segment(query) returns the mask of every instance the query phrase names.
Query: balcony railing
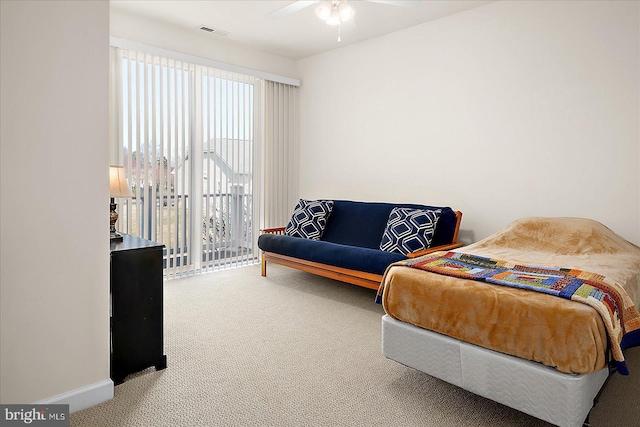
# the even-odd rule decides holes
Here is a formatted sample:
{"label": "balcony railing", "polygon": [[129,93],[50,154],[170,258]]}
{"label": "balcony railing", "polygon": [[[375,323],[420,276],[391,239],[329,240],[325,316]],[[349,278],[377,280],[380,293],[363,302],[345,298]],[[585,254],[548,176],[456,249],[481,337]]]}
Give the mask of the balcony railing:
{"label": "balcony railing", "polygon": [[[211,193],[202,195],[202,212],[197,218],[192,218],[191,212],[193,208],[188,195],[175,195],[153,196],[150,190],[147,198],[143,196],[129,200],[119,208],[120,212],[119,228],[125,232],[164,244],[164,269],[180,268],[184,269],[195,263],[193,257],[201,257],[201,268],[214,268],[237,262],[241,260],[253,262],[255,258],[252,219],[252,195],[241,192]],[[191,242],[198,229],[192,221],[199,221],[201,225],[200,235],[193,246]],[[151,200],[151,204],[147,206],[147,200]]]}

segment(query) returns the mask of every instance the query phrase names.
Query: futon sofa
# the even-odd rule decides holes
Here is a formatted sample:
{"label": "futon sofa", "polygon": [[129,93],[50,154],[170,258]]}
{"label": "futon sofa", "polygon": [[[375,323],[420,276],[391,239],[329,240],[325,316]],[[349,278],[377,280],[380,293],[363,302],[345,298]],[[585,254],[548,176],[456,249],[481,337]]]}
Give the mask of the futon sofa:
{"label": "futon sofa", "polygon": [[[312,239],[287,235],[285,227],[271,228],[262,230],[258,240],[258,245],[262,252],[262,276],[266,276],[267,262],[272,262],[345,282],[377,290],[386,269],[392,263],[436,251],[454,249],[464,245],[457,240],[462,214],[447,207],[438,207],[410,204],[400,204],[333,200],[328,202],[332,206],[324,224],[324,229]],[[399,212],[414,212],[413,210],[435,211],[437,216],[429,245],[409,253],[400,253],[396,251],[381,250],[381,243],[389,232],[390,217]],[[401,234],[405,234],[405,227],[401,224],[394,229]],[[286,228],[288,232],[296,216],[295,209],[292,218]]]}

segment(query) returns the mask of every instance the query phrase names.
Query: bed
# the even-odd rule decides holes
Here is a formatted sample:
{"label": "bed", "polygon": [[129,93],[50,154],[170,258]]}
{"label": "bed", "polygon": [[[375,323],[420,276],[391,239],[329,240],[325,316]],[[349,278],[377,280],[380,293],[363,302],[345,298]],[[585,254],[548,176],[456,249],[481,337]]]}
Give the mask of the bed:
{"label": "bed", "polygon": [[[596,221],[578,218],[526,218],[514,222],[505,229],[479,242],[448,253],[438,253],[417,261],[394,264],[387,269],[379,290],[379,298],[386,312],[382,320],[382,349],[386,357],[536,417],[560,426],[580,426],[587,418],[596,397],[611,373],[615,370],[627,374],[622,349],[640,344],[640,316],[637,311],[640,297],[640,249]],[[562,268],[563,274],[580,274],[622,294],[611,306],[619,307],[620,326],[615,330],[615,316],[608,317],[584,300],[563,298],[543,292],[535,292],[524,286],[506,286],[502,283],[467,278],[457,271],[450,274],[438,268],[429,270],[437,257],[463,258],[470,254],[471,259],[506,260],[509,267]]]}

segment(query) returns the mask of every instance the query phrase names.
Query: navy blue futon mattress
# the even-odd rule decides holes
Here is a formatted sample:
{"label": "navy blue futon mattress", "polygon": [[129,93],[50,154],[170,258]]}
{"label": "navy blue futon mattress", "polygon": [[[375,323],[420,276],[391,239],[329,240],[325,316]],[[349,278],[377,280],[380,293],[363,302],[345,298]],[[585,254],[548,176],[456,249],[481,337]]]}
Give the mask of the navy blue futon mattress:
{"label": "navy blue futon mattress", "polygon": [[283,235],[265,234],[259,237],[258,245],[261,250],[333,266],[381,275],[385,272],[387,265],[407,258],[403,255],[398,253],[386,252],[375,249],[357,247],[316,240],[311,240]]}

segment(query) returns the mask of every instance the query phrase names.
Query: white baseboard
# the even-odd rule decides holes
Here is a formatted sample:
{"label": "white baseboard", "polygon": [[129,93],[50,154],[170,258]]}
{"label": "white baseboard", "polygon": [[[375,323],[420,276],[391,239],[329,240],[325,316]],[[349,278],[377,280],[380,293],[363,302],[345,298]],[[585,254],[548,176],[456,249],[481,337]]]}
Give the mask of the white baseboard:
{"label": "white baseboard", "polygon": [[113,398],[114,394],[114,383],[110,378],[102,381],[55,396],[34,403],[37,404],[68,404],[70,413],[76,412],[107,401]]}

